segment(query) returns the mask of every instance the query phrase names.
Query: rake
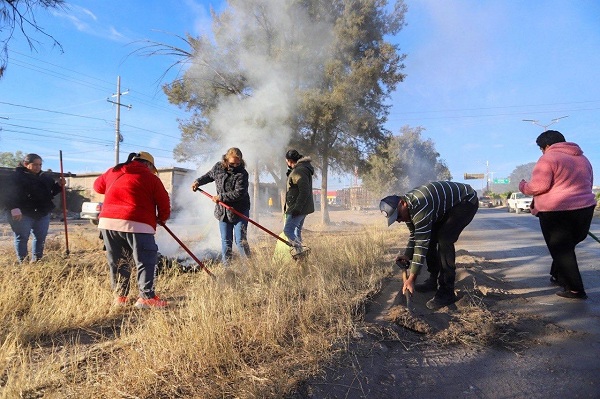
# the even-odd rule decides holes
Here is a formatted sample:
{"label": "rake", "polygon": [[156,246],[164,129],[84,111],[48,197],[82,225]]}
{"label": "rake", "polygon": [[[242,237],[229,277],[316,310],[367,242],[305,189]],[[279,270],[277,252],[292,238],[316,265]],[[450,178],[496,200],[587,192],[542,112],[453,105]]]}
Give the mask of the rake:
{"label": "rake", "polygon": [[[281,237],[238,211],[237,210],[221,201],[217,201],[218,204],[229,210],[238,216],[247,221],[251,223],[262,230],[285,244],[291,248],[296,248],[290,241],[286,240]],[[302,248],[299,252],[293,253],[291,255],[294,260],[298,260],[306,257],[310,251],[310,248],[306,247],[302,247]],[[212,200],[213,196],[207,192],[199,188],[193,191],[198,191],[208,197]]]}

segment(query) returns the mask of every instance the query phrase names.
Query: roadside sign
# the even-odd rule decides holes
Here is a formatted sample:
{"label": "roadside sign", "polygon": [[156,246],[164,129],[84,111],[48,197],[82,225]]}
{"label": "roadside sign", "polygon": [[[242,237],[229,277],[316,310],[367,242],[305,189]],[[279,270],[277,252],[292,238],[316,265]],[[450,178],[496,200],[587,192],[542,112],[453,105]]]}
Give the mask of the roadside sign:
{"label": "roadside sign", "polygon": [[465,180],[472,179],[484,179],[485,175],[486,174],[481,173],[477,174],[464,173],[464,178]]}
{"label": "roadside sign", "polygon": [[500,178],[498,179],[493,179],[493,183],[496,184],[509,184],[510,182],[510,178]]}

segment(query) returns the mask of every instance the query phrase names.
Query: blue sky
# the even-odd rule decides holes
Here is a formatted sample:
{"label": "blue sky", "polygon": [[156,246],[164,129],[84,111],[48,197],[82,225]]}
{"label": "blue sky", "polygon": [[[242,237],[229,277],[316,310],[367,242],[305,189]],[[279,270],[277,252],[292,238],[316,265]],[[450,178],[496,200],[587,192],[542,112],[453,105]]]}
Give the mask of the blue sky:
{"label": "blue sky", "polygon": [[[532,119],[546,126],[555,118],[567,116],[551,126],[580,145],[597,171],[595,184],[600,186],[600,80],[598,76],[600,69],[600,3],[593,1],[482,1],[470,0],[444,1],[408,1],[407,25],[394,39],[406,55],[406,81],[398,85],[387,127],[396,134],[403,125],[425,127],[424,137],[432,139],[456,181],[463,181],[463,173],[489,173],[491,178],[505,178],[519,165],[536,161],[541,154],[534,140],[544,128],[521,120]],[[154,154],[158,167],[174,166],[191,167],[174,161],[170,153],[179,140],[178,120],[188,117],[185,112],[169,104],[159,87],[161,83],[172,81],[180,71],[175,69],[162,76],[174,60],[166,57],[146,57],[130,54],[141,46],[138,40],[149,39],[178,45],[183,43],[172,35],[197,35],[210,28],[210,6],[220,9],[224,5],[219,1],[163,0],[72,0],[64,13],[37,13],[38,22],[63,45],[63,54],[48,40],[38,35],[37,52],[31,52],[20,36],[10,42],[9,67],[0,83],[0,151],[37,152],[44,158],[44,168],[59,170],[58,153],[62,149],[64,169],[75,173],[104,170],[114,164],[115,106],[107,101],[116,91],[117,76],[121,77],[122,104],[133,106],[121,109],[121,162],[131,151],[144,150]],[[349,178],[332,178],[329,189],[339,188],[350,183]],[[470,180],[474,187],[480,189],[484,181]]]}

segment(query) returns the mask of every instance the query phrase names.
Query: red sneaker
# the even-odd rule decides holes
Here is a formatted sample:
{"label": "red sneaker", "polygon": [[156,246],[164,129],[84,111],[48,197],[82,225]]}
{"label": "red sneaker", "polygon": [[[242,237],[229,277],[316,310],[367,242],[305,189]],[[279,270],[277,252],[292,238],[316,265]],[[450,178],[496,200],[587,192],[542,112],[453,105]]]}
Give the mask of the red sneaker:
{"label": "red sneaker", "polygon": [[154,297],[149,299],[146,299],[139,297],[134,306],[139,309],[159,308],[163,308],[167,306],[168,305],[167,301],[163,300],[162,300],[157,296]]}
{"label": "red sneaker", "polygon": [[114,305],[120,307],[126,306],[128,301],[128,297],[124,296],[117,296],[114,301]]}

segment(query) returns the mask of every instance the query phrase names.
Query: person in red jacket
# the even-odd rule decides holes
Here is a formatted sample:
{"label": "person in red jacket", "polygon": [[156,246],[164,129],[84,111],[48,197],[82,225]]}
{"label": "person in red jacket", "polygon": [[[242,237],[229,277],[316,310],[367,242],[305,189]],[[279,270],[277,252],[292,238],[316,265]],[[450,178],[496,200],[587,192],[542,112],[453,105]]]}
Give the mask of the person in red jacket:
{"label": "person in red jacket", "polygon": [[542,233],[552,258],[551,275],[550,281],[561,286],[565,289],[556,293],[559,296],[572,299],[587,299],[575,254],[575,246],[585,239],[590,227],[596,202],[592,191],[593,171],[591,164],[577,144],[567,141],[559,131],[549,130],[539,135],[535,142],[543,153],[534,167],[530,181],[521,180],[518,188],[523,194],[534,196],[531,213],[538,216]]}
{"label": "person in red jacket", "polygon": [[131,153],[126,162],[109,169],[94,181],[94,191],[105,195],[98,226],[101,231],[106,249],[106,254],[110,270],[111,284],[117,295],[115,304],[123,305],[127,304],[131,273],[130,258],[136,264],[139,296],[135,304],[136,308],[161,308],[167,306],[167,302],[159,298],[155,292],[154,284],[158,250],[154,237],[157,224],[162,224],[170,217],[170,199],[165,187],[157,175],[153,156],[147,152]]}

